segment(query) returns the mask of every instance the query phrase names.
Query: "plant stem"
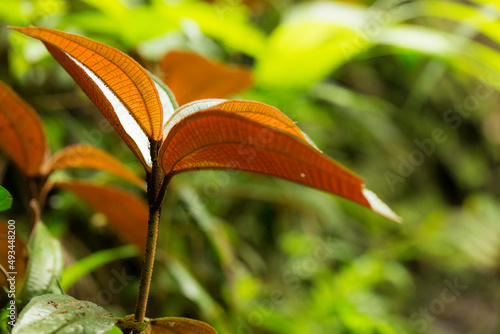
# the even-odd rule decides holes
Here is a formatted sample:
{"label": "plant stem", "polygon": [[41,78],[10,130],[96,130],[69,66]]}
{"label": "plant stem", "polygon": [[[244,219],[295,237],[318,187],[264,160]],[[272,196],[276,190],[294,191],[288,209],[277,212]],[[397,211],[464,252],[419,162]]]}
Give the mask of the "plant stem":
{"label": "plant stem", "polygon": [[41,209],[44,203],[44,199],[41,200],[41,190],[46,183],[47,177],[41,176],[34,176],[27,179],[28,184],[28,205],[30,213],[30,221],[33,227],[34,227],[41,218]]}
{"label": "plant stem", "polygon": [[157,242],[158,229],[160,214],[159,210],[152,212],[150,209],[148,225],[147,243],[142,265],[139,293],[137,297],[136,308],[134,317],[134,321],[140,323],[144,322],[150,286],[154,263],[156,242]]}
{"label": "plant stem", "polygon": [[150,149],[151,147],[152,171],[147,176],[147,191],[149,210],[148,229],[146,247],[142,264],[139,292],[137,298],[135,313],[133,322],[140,323],[144,322],[150,286],[152,276],[155,257],[155,252],[158,235],[158,230],[161,212],[161,208],[166,189],[170,178],[169,176],[164,176],[158,161],[158,157],[157,142],[151,140]]}

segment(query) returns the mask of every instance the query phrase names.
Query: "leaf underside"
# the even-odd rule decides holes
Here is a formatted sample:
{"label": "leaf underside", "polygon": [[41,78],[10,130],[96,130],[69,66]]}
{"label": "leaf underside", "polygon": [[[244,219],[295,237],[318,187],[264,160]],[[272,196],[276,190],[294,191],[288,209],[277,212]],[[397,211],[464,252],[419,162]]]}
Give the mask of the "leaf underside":
{"label": "leaf underside", "polygon": [[332,193],[356,202],[394,220],[399,220],[385,204],[375,201],[376,196],[365,189],[363,180],[320,152],[302,138],[282,128],[269,126],[248,117],[221,109],[217,106],[189,115],[173,126],[160,149],[160,160],[165,173],[177,174],[183,172],[206,169],[236,169],[278,177]]}
{"label": "leaf underside", "polygon": [[108,153],[96,147],[82,144],[69,146],[58,152],[46,163],[46,174],[59,170],[70,168],[88,168],[108,171],[113,174],[127,180],[144,189],[145,189],[145,182],[136,175],[117,159],[112,156]]}
{"label": "leaf underside", "polygon": [[[320,152],[304,133],[287,117],[277,109],[261,103],[246,101],[203,100],[190,103],[174,111],[175,104],[170,93],[153,80],[151,76],[131,58],[115,49],[82,37],[44,28],[18,28],[14,29],[43,41],[49,51],[72,76],[110,121],[148,170],[151,166],[150,145],[162,140],[159,155],[160,163],[165,173],[172,174],[201,169],[238,169],[282,178],[332,193],[356,202],[396,221],[400,220],[375,194],[365,188],[363,180]],[[165,81],[172,80],[173,91],[179,95],[183,90],[192,95],[193,87],[187,87],[195,82],[195,91],[204,91],[199,87],[212,87],[205,78],[198,84],[195,79],[206,76],[214,77],[227,70],[223,65],[211,63],[193,54],[173,53],[165,58],[162,66],[166,76]],[[192,83],[173,80],[181,74],[190,79]],[[229,86],[240,89],[236,83],[244,80],[239,79]],[[183,97],[176,96],[182,105]],[[185,74],[194,70],[193,75]]]}
{"label": "leaf underside", "polygon": [[161,318],[155,319],[150,322],[151,328],[151,334],[214,334],[218,334],[212,327],[205,323],[197,320],[187,318],[169,317]]}
{"label": "leaf underside", "polygon": [[54,184],[54,186],[74,193],[86,202],[97,212],[101,212],[107,217],[109,222],[125,240],[138,246],[140,251],[144,252],[147,232],[148,208],[144,200],[130,192],[114,188],[74,181],[72,182],[59,182]]}
{"label": "leaf underside", "polygon": [[0,141],[0,149],[4,151],[17,165],[26,176],[34,176],[40,174],[40,168],[47,154],[47,144],[41,120],[32,107],[25,102],[7,85],[0,81],[0,130],[2,137]]}
{"label": "leaf underside", "polygon": [[30,27],[10,27],[13,29],[42,41],[53,56],[66,70],[111,123],[127,144],[141,161],[147,169],[151,166],[149,146],[151,140],[156,141],[161,140],[164,109],[155,83],[145,69],[129,56],[116,49],[80,36],[46,28]]}
{"label": "leaf underside", "polygon": [[189,102],[202,99],[213,98],[224,98],[248,88],[252,85],[252,76],[250,71],[246,68],[234,66],[229,66],[219,62],[211,61],[199,55],[193,53],[181,51],[171,51],[163,56],[160,62],[161,74],[161,78],[174,94],[179,104],[183,105]]}

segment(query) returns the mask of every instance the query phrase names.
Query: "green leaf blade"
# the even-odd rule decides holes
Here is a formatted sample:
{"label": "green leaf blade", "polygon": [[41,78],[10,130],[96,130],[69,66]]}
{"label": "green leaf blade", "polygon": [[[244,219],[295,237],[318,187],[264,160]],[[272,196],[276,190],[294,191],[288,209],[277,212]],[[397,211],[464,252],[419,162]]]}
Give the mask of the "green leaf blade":
{"label": "green leaf blade", "polygon": [[9,209],[11,208],[13,199],[11,195],[8,190],[7,191],[4,187],[0,186],[0,211],[4,211]]}
{"label": "green leaf blade", "polygon": [[28,245],[28,249],[30,254],[25,282],[19,297],[21,304],[26,304],[33,297],[48,293],[53,293],[62,294],[63,292],[59,285],[61,277],[63,266],[62,250],[59,241],[51,236],[48,230],[42,222],[38,222],[31,235]]}
{"label": "green leaf blade", "polygon": [[32,333],[44,334],[61,333],[79,333],[98,334],[105,333],[113,327],[117,320],[111,314],[101,307],[93,303],[86,301],[79,301],[70,296],[62,295],[48,294],[36,297],[27,305],[19,315],[17,322],[13,329],[13,334]]}

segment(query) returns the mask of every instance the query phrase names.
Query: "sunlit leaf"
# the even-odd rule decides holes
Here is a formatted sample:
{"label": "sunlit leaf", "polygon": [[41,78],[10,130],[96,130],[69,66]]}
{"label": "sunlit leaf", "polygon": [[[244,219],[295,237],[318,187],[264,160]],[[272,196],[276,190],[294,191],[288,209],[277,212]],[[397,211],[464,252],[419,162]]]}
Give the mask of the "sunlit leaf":
{"label": "sunlit leaf", "polygon": [[281,129],[270,126],[237,114],[211,108],[190,115],[175,124],[165,137],[165,141],[161,147],[159,157],[165,173],[177,174],[183,172],[207,169],[236,169],[279,177],[338,195],[365,206],[382,215],[399,222],[398,217],[370,191],[365,188],[363,180],[314,148],[306,141]]}
{"label": "sunlit leaf", "polygon": [[251,71],[242,67],[229,66],[219,62],[209,60],[199,55],[189,52],[173,51],[166,54],[160,61],[161,71],[161,78],[172,91],[180,105],[196,100],[212,98],[224,98],[243,90],[249,87],[252,83]]}
{"label": "sunlit leaf", "polygon": [[447,1],[430,1],[408,2],[398,8],[401,17],[407,20],[414,19],[423,16],[437,17],[458,22],[459,23],[468,25],[470,29],[476,34],[479,32],[489,37],[497,42],[500,42],[500,23],[498,20],[498,8],[489,3],[490,6],[486,6],[479,8],[463,3]]}
{"label": "sunlit leaf", "polygon": [[2,135],[0,142],[0,149],[6,153],[19,167],[27,176],[39,175],[41,165],[45,158],[47,153],[47,146],[46,139],[40,119],[32,107],[25,102],[7,85],[0,81],[0,131]]}
{"label": "sunlit leaf", "polygon": [[[16,234],[14,239],[8,239],[9,231],[13,231],[15,228],[15,224],[9,230],[9,224],[5,221],[0,222],[0,249],[2,249],[4,255],[0,257],[0,264],[9,272],[16,272],[15,279],[16,290],[20,291],[26,274],[28,255],[28,250],[26,245]],[[9,288],[6,283],[4,276],[0,274],[0,286]],[[9,262],[8,255],[13,255],[16,260]],[[14,254],[8,251],[14,251]],[[8,241],[13,240],[13,243]]]}
{"label": "sunlit leaf", "polygon": [[171,108],[162,105],[154,82],[148,73],[133,59],[120,51],[108,46],[80,36],[46,28],[28,27],[11,27],[11,28],[43,41],[49,51],[81,87],[111,123],[136,155],[147,168],[151,166],[149,147],[150,140],[159,141],[162,135],[162,122],[164,110]]}
{"label": "sunlit leaf", "polygon": [[[307,88],[311,84],[325,78],[330,73],[356,56],[378,45],[390,45],[447,59],[450,64],[472,75],[480,77],[488,77],[492,70],[498,73],[498,53],[492,43],[482,44],[474,38],[479,32],[495,41],[500,41],[499,24],[497,18],[498,9],[491,3],[480,8],[465,4],[447,1],[411,1],[372,16],[368,7],[350,3],[317,1],[301,3],[293,7],[282,23],[275,28],[269,37],[267,47],[256,57],[255,76],[258,85],[280,89],[285,88]],[[417,19],[423,16],[437,17],[459,23],[463,28],[453,33],[414,24],[401,24],[400,22]],[[375,56],[380,56],[380,50],[376,51]]]}
{"label": "sunlit leaf", "polygon": [[124,14],[129,9],[127,5],[122,2],[118,0],[98,1],[100,0],[83,0],[82,2],[99,10],[104,13],[110,17],[118,17]]}
{"label": "sunlit leaf", "polygon": [[235,2],[231,3],[223,8],[223,6],[214,6],[198,1],[185,1],[168,3],[164,1],[154,1],[153,10],[158,12],[159,18],[162,22],[174,22],[179,24],[187,18],[195,22],[203,34],[207,35],[232,49],[241,51],[246,54],[253,56],[261,51],[264,47],[264,43],[266,39],[264,32],[254,25],[251,21],[247,10]]}
{"label": "sunlit leaf", "polygon": [[364,50],[368,45],[364,37],[359,34],[367,16],[363,6],[333,2],[304,2],[296,6],[272,32],[267,41],[267,47],[263,49],[256,59],[255,72],[256,84],[263,87],[280,89],[285,88],[303,89],[324,78],[334,70]]}
{"label": "sunlit leaf", "polygon": [[150,323],[151,327],[151,334],[214,334],[218,334],[212,327],[205,323],[197,320],[187,318],[173,317],[168,317],[164,318],[152,319]]}
{"label": "sunlit leaf", "polygon": [[252,21],[246,9],[237,2],[228,2],[226,6],[212,6],[199,1],[180,1],[176,2],[158,1],[152,1],[150,5],[143,5],[131,6],[115,0],[110,1],[84,0],[84,2],[94,8],[87,11],[76,11],[61,18],[65,24],[80,27],[86,31],[102,35],[104,32],[118,37],[125,44],[135,49],[139,43],[164,35],[169,32],[177,30],[188,20],[199,28],[202,33],[220,42],[231,49],[241,51],[252,56],[261,49],[265,40],[265,35]]}
{"label": "sunlit leaf", "polygon": [[462,44],[464,40],[450,34],[443,33],[429,28],[407,25],[401,25],[396,27],[385,29],[377,38],[377,43],[403,48],[421,53],[437,56],[451,57],[456,53],[460,51],[458,45]]}
{"label": "sunlit leaf", "polygon": [[93,303],[86,301],[80,301],[70,296],[64,295],[59,295],[48,294],[34,297],[27,306],[20,313],[12,332],[13,334],[34,333],[41,334],[64,333],[84,333],[103,334],[113,327],[117,320],[107,311],[101,307]]}
{"label": "sunlit leaf", "polygon": [[[401,25],[396,27],[386,29],[376,38],[378,43],[395,47],[398,49],[408,50],[419,53],[424,53],[433,56],[438,56],[448,61],[449,65],[457,68],[471,75],[482,79],[487,78],[492,78],[500,74],[500,55],[497,51],[474,40],[428,28],[408,25]],[[498,86],[493,79],[494,86],[498,91]]]}
{"label": "sunlit leaf", "polygon": [[96,147],[88,145],[79,144],[75,145],[69,146],[58,152],[47,162],[45,172],[47,175],[55,171],[68,168],[89,168],[109,171],[115,175],[123,178],[131,182],[144,189],[145,187],[144,181],[142,180],[118,160],[106,152]]}
{"label": "sunlit leaf", "polygon": [[26,276],[19,298],[23,304],[27,303],[33,297],[48,293],[62,293],[59,283],[63,267],[62,249],[59,241],[52,236],[42,222],[37,222],[28,242],[29,257]]}
{"label": "sunlit leaf", "polygon": [[53,186],[73,192],[90,205],[95,211],[103,213],[121,236],[126,240],[138,246],[141,252],[145,249],[145,245],[147,232],[148,208],[144,200],[129,192],[123,190],[80,182],[58,182]]}

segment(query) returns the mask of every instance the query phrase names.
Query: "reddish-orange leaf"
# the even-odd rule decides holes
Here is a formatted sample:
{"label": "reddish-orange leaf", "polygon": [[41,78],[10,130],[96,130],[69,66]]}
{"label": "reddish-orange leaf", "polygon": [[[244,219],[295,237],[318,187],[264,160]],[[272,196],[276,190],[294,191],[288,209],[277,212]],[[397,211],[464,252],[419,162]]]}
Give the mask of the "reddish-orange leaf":
{"label": "reddish-orange leaf", "polygon": [[301,130],[296,126],[294,122],[278,109],[269,105],[260,102],[240,100],[230,100],[206,109],[207,110],[220,110],[238,114],[260,123],[286,131],[307,141],[308,140]]}
{"label": "reddish-orange leaf", "polygon": [[150,324],[151,328],[151,334],[216,334],[218,333],[212,327],[207,324],[203,322],[192,319],[187,318],[175,317],[167,317],[165,318],[160,318],[151,320]]}
{"label": "reddish-orange leaf", "polygon": [[47,154],[47,144],[41,120],[32,107],[25,102],[7,85],[0,81],[0,132],[2,137],[0,141],[0,149],[4,151],[19,167],[27,176],[31,176],[38,175],[42,164]]}
{"label": "reddish-orange leaf", "polygon": [[304,140],[279,128],[271,127],[235,113],[219,110],[214,107],[209,110],[197,112],[186,117],[176,124],[169,132],[160,150],[159,158],[165,173],[175,174],[188,171],[207,169],[236,169],[279,177],[338,195],[363,205],[393,220],[400,220],[395,214],[370,191],[365,188],[363,180],[320,152]]}
{"label": "reddish-orange leaf", "polygon": [[144,200],[129,192],[123,190],[80,182],[60,182],[53,185],[56,187],[71,191],[77,195],[90,205],[96,212],[100,212],[107,216],[109,221],[124,239],[138,246],[144,252],[147,232],[148,208]]}
{"label": "reddish-orange leaf", "polygon": [[80,36],[46,28],[30,27],[11,27],[11,28],[43,41],[48,50],[73,78],[103,113],[119,133],[132,150],[148,169],[151,165],[149,147],[151,139],[158,141],[162,139],[163,113],[171,113],[171,106],[162,105],[156,84],[151,77],[137,62],[127,55],[111,47]]}
{"label": "reddish-orange leaf", "polygon": [[82,144],[69,146],[58,152],[52,157],[47,162],[44,166],[44,172],[47,175],[54,171],[69,168],[87,168],[105,170],[125,179],[144,189],[145,189],[145,182],[131,171],[123,164],[118,160],[106,152],[96,147]]}
{"label": "reddish-orange leaf", "polygon": [[[28,258],[28,250],[26,244],[15,235],[15,256],[14,267],[9,267],[13,264],[9,263],[7,250],[11,250],[9,247],[9,231],[13,230],[8,228],[8,223],[4,221],[0,221],[0,248],[2,251],[0,259],[0,264],[9,272],[16,272],[15,281],[16,290],[20,292],[25,277]],[[3,274],[0,274],[0,287],[5,287],[9,288]]]}
{"label": "reddish-orange leaf", "polygon": [[184,118],[196,112],[203,112],[209,110],[220,110],[235,113],[268,126],[277,128],[290,133],[309,142],[312,146],[316,146],[295,124],[295,123],[279,110],[277,108],[258,102],[253,101],[237,100],[209,99],[195,101],[178,108],[165,124],[164,131],[164,139],[175,124],[179,122]]}
{"label": "reddish-orange leaf", "polygon": [[231,66],[218,62],[209,60],[199,55],[193,53],[180,51],[173,51],[168,53],[161,59],[160,64],[162,72],[161,78],[172,91],[180,105],[197,100],[211,98],[221,98],[229,96],[252,86],[252,76],[250,71],[244,67]]}

